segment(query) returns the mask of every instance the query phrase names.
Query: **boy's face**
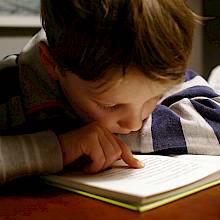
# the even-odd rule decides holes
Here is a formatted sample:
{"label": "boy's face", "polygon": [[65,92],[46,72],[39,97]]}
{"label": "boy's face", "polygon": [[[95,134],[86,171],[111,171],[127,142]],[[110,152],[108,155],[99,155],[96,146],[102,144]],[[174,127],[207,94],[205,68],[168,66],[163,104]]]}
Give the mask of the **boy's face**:
{"label": "boy's face", "polygon": [[143,121],[149,117],[149,116],[155,108],[158,101],[165,92],[173,86],[173,84],[163,84],[151,80],[147,78],[138,70],[134,68],[128,68],[125,77],[116,72],[121,70],[109,70],[106,75],[110,77],[94,82],[88,81],[84,81],[74,74],[70,72],[65,72],[65,76],[59,73],[58,76],[63,91],[72,107],[84,121],[88,122],[97,121],[101,125],[109,130],[113,133],[127,134],[133,131],[139,130],[142,126]]}

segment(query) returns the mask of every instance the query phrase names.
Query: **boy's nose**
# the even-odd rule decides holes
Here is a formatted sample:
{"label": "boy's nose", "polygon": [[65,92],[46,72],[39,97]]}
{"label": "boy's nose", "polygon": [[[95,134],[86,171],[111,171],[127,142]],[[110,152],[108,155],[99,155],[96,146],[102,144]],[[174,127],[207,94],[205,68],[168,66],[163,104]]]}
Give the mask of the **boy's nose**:
{"label": "boy's nose", "polygon": [[142,117],[138,115],[134,116],[129,116],[118,121],[118,125],[122,128],[130,131],[135,131],[139,130],[142,126],[143,120],[142,122]]}

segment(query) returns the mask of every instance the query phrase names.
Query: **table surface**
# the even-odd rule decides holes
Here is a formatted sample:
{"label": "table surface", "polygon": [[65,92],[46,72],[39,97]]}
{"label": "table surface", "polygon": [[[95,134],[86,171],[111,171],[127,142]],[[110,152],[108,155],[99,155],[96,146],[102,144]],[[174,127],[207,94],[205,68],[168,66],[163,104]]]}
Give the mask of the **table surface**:
{"label": "table surface", "polygon": [[37,178],[28,178],[15,181],[0,187],[0,220],[46,220],[67,220],[72,219],[77,220],[81,219],[86,220],[99,220],[103,219],[106,220],[115,219],[126,220],[130,219],[134,220],[138,219],[142,220],[146,219],[151,220],[159,220],[174,219],[181,220],[185,219],[190,220],[220,220],[220,185],[208,189],[173,202],[146,212],[140,213],[100,201],[76,194],[63,190],[42,184]]}

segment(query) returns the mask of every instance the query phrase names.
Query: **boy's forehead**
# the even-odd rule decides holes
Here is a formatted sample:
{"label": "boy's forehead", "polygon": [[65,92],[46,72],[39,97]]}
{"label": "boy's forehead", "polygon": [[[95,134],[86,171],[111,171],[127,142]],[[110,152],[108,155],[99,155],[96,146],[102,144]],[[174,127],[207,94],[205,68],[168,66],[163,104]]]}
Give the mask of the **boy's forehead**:
{"label": "boy's forehead", "polygon": [[123,76],[117,77],[112,77],[104,79],[94,82],[88,82],[88,92],[94,97],[100,100],[105,100],[111,102],[116,101],[124,101],[135,100],[138,96],[144,99],[149,99],[161,95],[172,87],[168,84],[162,84],[156,81],[151,80],[142,73],[136,70],[132,69]]}
{"label": "boy's forehead", "polygon": [[88,89],[90,93],[91,91],[91,93],[96,95],[100,95],[114,91],[115,91],[115,89],[119,86],[121,79],[104,79],[97,81],[93,82],[89,82],[88,85]]}
{"label": "boy's forehead", "polygon": [[122,81],[124,77],[123,74],[122,69],[119,68],[115,69],[111,69],[105,72],[104,77],[95,81],[87,81],[86,83],[90,92],[94,93],[95,94],[102,94],[107,92],[114,87],[116,87]]}

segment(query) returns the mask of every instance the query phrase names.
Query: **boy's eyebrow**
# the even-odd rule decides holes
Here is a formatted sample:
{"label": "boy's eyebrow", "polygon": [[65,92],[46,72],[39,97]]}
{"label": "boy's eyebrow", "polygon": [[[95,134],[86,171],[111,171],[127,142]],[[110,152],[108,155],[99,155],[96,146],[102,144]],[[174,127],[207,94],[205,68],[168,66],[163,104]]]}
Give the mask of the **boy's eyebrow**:
{"label": "boy's eyebrow", "polygon": [[106,80],[102,82],[97,85],[94,86],[95,89],[99,89],[103,87],[107,84],[107,80]]}
{"label": "boy's eyebrow", "polygon": [[116,85],[117,81],[111,80],[107,81],[109,80],[107,79],[105,80],[104,80],[99,83],[98,82],[98,81],[95,82],[89,85],[89,87],[93,88],[91,89],[93,90],[89,92],[91,92],[97,95],[97,94],[101,94],[107,92],[110,88],[111,90],[112,86]]}
{"label": "boy's eyebrow", "polygon": [[110,89],[112,87],[110,86],[104,86],[108,83],[107,82],[103,82],[97,85],[90,85],[88,86],[92,89],[89,89],[89,92],[93,94],[98,95],[104,93]]}

